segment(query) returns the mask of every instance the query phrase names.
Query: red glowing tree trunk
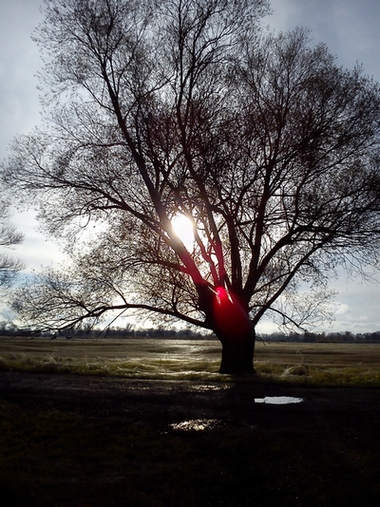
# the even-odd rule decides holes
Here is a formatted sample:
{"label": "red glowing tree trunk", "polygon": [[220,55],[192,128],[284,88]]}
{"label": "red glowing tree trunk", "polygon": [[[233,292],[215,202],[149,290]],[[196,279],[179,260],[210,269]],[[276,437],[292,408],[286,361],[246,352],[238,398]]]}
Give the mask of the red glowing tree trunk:
{"label": "red glowing tree trunk", "polygon": [[248,315],[248,309],[232,290],[227,290],[219,281],[224,279],[226,273],[220,243],[216,242],[213,246],[218,259],[219,274],[211,258],[203,248],[204,257],[208,260],[215,283],[215,289],[205,282],[193,260],[186,250],[181,250],[180,256],[193,280],[198,290],[200,308],[205,312],[207,320],[222,344],[222,357],[220,373],[231,374],[255,373],[253,363],[255,340],[255,332]]}
{"label": "red glowing tree trunk", "polygon": [[254,329],[249,319],[248,312],[234,294],[221,287],[217,287],[213,303],[213,316],[214,330],[222,344],[222,360],[220,369],[220,373],[232,374],[251,373],[255,372],[253,365],[254,350],[255,342],[255,334]]}

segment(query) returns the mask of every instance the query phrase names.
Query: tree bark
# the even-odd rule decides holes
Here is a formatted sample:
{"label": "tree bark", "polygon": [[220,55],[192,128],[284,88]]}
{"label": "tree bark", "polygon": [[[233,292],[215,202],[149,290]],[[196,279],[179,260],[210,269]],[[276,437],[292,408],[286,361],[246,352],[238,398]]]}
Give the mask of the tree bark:
{"label": "tree bark", "polygon": [[243,335],[228,336],[218,333],[217,335],[222,344],[222,359],[220,369],[220,373],[225,374],[235,374],[256,373],[253,365],[255,341],[255,332],[252,327],[251,332],[247,332]]}
{"label": "tree bark", "polygon": [[233,374],[256,373],[253,366],[255,342],[255,330],[249,318],[248,306],[232,289],[227,289],[222,285],[214,288],[204,283],[202,284],[197,284],[197,288],[199,296],[199,304],[206,316],[206,320],[219,339],[222,345],[222,357],[220,373],[227,374]]}
{"label": "tree bark", "polygon": [[222,360],[220,369],[220,373],[232,374],[255,373],[253,365],[255,338],[255,331],[249,319],[248,310],[235,294],[222,287],[218,287],[215,292],[212,317],[214,330],[222,345]]}

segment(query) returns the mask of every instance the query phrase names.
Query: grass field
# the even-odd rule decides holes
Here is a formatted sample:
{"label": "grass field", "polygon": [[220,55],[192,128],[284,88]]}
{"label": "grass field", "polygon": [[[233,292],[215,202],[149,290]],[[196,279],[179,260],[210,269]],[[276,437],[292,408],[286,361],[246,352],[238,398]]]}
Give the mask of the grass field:
{"label": "grass field", "polygon": [[[0,370],[33,371],[52,373],[73,373],[116,376],[130,378],[173,380],[226,380],[226,376],[218,374],[221,352],[219,341],[214,340],[144,339],[104,340],[58,340],[14,338],[2,337],[0,341]],[[287,343],[272,343],[264,344],[259,342],[256,347],[255,366],[261,380],[285,383],[299,383],[308,385],[372,387],[380,387],[380,345],[375,344]]]}

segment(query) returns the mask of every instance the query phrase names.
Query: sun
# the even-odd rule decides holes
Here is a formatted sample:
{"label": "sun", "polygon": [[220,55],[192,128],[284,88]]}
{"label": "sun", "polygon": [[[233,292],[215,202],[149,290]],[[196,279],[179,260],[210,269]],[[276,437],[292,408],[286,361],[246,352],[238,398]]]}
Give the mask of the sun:
{"label": "sun", "polygon": [[171,220],[171,224],[175,233],[183,243],[188,250],[192,250],[194,246],[195,241],[194,234],[194,226],[192,222],[188,217],[183,214],[176,214]]}

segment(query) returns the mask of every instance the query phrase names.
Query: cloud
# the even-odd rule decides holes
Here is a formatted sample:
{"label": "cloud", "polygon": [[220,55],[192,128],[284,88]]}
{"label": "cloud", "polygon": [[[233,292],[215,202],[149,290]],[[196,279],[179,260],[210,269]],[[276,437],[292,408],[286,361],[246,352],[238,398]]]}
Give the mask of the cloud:
{"label": "cloud", "polygon": [[346,315],[350,313],[350,307],[346,304],[339,303],[335,303],[334,305],[335,309],[334,312],[335,316],[341,316]]}
{"label": "cloud", "polygon": [[297,25],[312,29],[312,36],[315,41],[326,43],[332,53],[337,56],[338,62],[345,67],[353,68],[357,62],[362,63],[366,74],[372,75],[375,79],[380,80],[380,69],[378,63],[378,52],[380,35],[378,25],[380,17],[380,3],[372,0],[320,0],[271,0],[271,5],[275,13],[266,20],[276,30],[293,30]]}
{"label": "cloud", "polygon": [[38,223],[37,223],[33,212],[24,211],[18,213],[12,217],[12,223],[18,228],[16,229],[24,234],[24,241],[13,250],[12,255],[21,259],[26,266],[24,273],[29,273],[35,270],[39,270],[43,266],[56,266],[65,260],[66,258],[56,241],[50,240],[37,230]]}
{"label": "cloud", "polygon": [[36,74],[40,66],[40,60],[37,46],[31,40],[31,33],[42,19],[42,15],[39,10],[41,2],[37,0],[0,0],[1,15],[0,20],[0,105],[1,109],[0,122],[0,158],[4,158],[6,154],[6,148],[16,134],[28,132],[39,120],[39,105]]}

